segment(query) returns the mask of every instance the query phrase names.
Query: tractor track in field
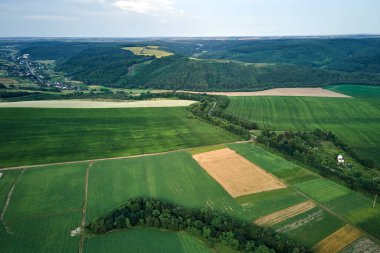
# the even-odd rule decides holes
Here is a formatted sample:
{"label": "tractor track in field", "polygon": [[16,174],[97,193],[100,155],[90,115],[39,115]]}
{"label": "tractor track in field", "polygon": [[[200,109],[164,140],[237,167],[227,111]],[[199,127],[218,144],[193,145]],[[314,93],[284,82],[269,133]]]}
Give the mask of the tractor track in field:
{"label": "tractor track in field", "polygon": [[13,234],[10,230],[10,228],[9,228],[4,220],[4,217],[11,199],[15,187],[23,173],[24,173],[25,169],[23,170],[22,170],[17,178],[13,184],[9,192],[7,197],[6,202],[3,208],[0,216],[0,220],[4,227],[7,233],[8,234],[13,235]]}
{"label": "tractor track in field", "polygon": [[[143,154],[115,157],[101,158],[82,160],[72,161],[60,162],[43,164],[33,165],[29,165],[12,167],[0,168],[0,171],[16,170],[23,169],[23,170],[43,167],[55,165],[64,165],[68,164],[85,163],[92,163],[100,161],[115,160],[133,158],[152,156],[167,154],[174,153],[172,152],[177,152],[186,151],[195,148],[211,146],[209,145],[205,145],[207,146],[192,147],[180,149],[161,152]],[[225,143],[220,143],[221,146],[223,144],[232,144],[247,143],[251,143],[251,139],[247,141],[240,141]],[[219,145],[219,144],[210,144],[213,145]]]}
{"label": "tractor track in field", "polygon": [[[88,181],[90,169],[92,167],[93,163],[93,161],[92,160],[87,168],[85,178],[85,186],[84,197],[84,201],[82,210],[82,214],[81,227],[83,231],[84,229],[84,228],[86,220],[87,199],[88,193]],[[81,238],[79,244],[79,253],[82,253],[83,251],[84,239],[84,235],[82,232]]]}

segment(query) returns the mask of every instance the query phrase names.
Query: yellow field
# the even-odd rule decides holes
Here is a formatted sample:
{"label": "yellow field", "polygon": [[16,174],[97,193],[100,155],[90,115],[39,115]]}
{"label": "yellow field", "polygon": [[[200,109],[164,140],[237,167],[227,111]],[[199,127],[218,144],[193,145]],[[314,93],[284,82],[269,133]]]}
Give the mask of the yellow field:
{"label": "yellow field", "polygon": [[124,50],[128,50],[132,52],[136,55],[150,56],[154,56],[157,58],[167,57],[168,56],[172,55],[174,54],[160,49],[159,48],[158,46],[148,46],[146,47],[125,47],[121,48]]}
{"label": "yellow field", "polygon": [[362,232],[359,230],[349,225],[347,225],[342,228],[338,230],[320,242],[313,247],[314,252],[321,253],[333,253],[338,252],[362,236]]}
{"label": "yellow field", "polygon": [[287,188],[284,184],[275,177],[259,167],[244,158],[229,148],[219,149],[220,150],[211,151],[193,155],[193,157],[204,170],[213,178],[234,198],[255,193],[274,190],[276,189]]}
{"label": "yellow field", "polygon": [[276,212],[270,214],[260,218],[255,221],[254,223],[260,226],[271,226],[278,223],[302,213],[303,213],[315,207],[316,206],[314,202],[310,201],[306,201],[306,202],[301,203]]}

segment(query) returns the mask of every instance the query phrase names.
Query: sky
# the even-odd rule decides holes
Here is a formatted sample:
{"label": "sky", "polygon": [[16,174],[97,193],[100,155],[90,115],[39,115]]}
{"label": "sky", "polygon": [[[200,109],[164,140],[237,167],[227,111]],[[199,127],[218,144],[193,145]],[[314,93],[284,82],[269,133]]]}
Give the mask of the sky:
{"label": "sky", "polygon": [[228,36],[269,36],[367,34],[380,34],[380,0],[0,0],[0,37],[153,37]]}

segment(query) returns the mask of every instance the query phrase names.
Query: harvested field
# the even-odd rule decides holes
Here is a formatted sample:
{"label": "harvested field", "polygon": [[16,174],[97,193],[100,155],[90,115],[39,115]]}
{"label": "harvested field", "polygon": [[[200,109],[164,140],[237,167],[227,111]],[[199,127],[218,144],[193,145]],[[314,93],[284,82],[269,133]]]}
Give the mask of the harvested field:
{"label": "harvested field", "polygon": [[349,225],[346,225],[329,236],[317,244],[313,247],[314,251],[318,253],[333,253],[338,252],[362,236],[362,232],[359,230]]}
{"label": "harvested field", "polygon": [[350,245],[344,249],[341,253],[375,253],[380,252],[380,246],[374,242],[367,238],[361,238]]}
{"label": "harvested field", "polygon": [[132,108],[155,107],[171,107],[188,106],[195,102],[188,100],[151,100],[141,101],[125,102],[127,101],[119,102],[96,101],[74,100],[46,100],[44,101],[30,101],[12,102],[8,102],[0,103],[0,107],[21,107],[44,108]]}
{"label": "harvested field", "polygon": [[259,167],[253,164],[229,148],[219,149],[221,150],[212,151],[194,155],[193,157],[201,166],[212,177],[233,197],[238,197],[250,194],[267,191],[284,188],[287,187],[275,177]]}
{"label": "harvested field", "polygon": [[263,226],[271,226],[278,223],[302,213],[303,213],[315,207],[316,206],[314,202],[312,201],[307,201],[287,208],[273,213],[265,216],[258,219],[254,222],[256,225]]}
{"label": "harvested field", "polygon": [[327,90],[320,88],[277,88],[273,89],[266,90],[253,92],[195,92],[198,93],[206,93],[212,95],[216,95],[237,96],[290,96],[313,97],[335,97],[350,98],[350,96],[329,90]]}

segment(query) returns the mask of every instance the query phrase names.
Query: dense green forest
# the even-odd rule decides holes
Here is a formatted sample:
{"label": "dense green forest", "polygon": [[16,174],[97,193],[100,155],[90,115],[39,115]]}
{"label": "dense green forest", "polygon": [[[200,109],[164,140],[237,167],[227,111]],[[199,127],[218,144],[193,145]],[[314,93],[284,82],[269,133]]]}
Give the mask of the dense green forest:
{"label": "dense green forest", "polygon": [[[82,42],[44,41],[18,44],[19,54],[27,53],[31,55],[32,60],[51,59],[56,60],[56,70],[64,72],[68,76],[89,84],[100,84],[113,87],[140,88],[180,89],[195,90],[260,90],[277,87],[312,87],[343,83],[368,84],[376,85],[380,84],[380,39],[372,38],[348,38],[344,39],[290,39],[228,40],[177,40],[122,42]],[[160,58],[138,56],[120,48],[127,46],[146,46],[157,45],[161,48],[176,55]]]}
{"label": "dense green forest", "polygon": [[175,231],[184,230],[196,236],[202,237],[211,241],[222,243],[236,250],[247,252],[259,252],[272,253],[276,252],[293,253],[308,252],[308,250],[297,245],[292,241],[269,229],[264,228],[245,222],[236,219],[210,209],[188,209],[158,200],[147,198],[134,198],[129,200],[126,204],[118,208],[106,215],[98,218],[86,226],[89,232],[98,234],[108,232],[117,229],[123,229],[135,227],[151,227]]}

